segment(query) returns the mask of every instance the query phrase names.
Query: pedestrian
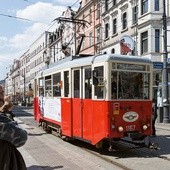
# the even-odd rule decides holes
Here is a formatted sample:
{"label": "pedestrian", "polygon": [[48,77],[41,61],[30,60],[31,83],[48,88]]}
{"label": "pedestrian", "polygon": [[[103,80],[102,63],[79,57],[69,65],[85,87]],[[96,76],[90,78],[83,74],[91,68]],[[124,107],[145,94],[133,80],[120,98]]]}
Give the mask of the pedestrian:
{"label": "pedestrian", "polygon": [[25,162],[21,154],[17,149],[17,147],[21,147],[22,146],[26,143],[27,139],[27,132],[19,126],[15,120],[14,121],[13,116],[11,111],[12,107],[12,103],[9,100],[9,98],[4,97],[3,90],[2,86],[0,86],[0,170],[27,170]]}
{"label": "pedestrian", "polygon": [[9,96],[4,96],[4,100],[2,100],[3,104],[2,108],[1,106],[0,108],[0,112],[4,113],[5,114],[12,120],[14,120],[15,115],[12,113],[13,103],[11,101]]}
{"label": "pedestrian", "polygon": [[155,122],[157,118],[157,103],[156,99],[153,99],[152,102],[152,136],[156,136],[156,133]]}

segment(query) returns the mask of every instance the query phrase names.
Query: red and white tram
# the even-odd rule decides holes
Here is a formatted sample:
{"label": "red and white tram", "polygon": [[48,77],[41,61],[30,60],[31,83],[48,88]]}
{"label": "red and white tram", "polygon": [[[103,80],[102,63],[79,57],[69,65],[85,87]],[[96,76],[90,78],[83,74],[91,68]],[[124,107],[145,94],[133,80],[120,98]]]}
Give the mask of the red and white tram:
{"label": "red and white tram", "polygon": [[34,116],[36,121],[42,125],[44,129],[49,130],[53,129],[62,137],[79,139],[97,146],[101,144],[105,140],[111,141],[116,139],[120,139],[125,137],[129,137],[133,140],[140,140],[151,135],[152,131],[151,125],[152,109],[152,79],[153,65],[151,60],[142,57],[121,55],[106,55],[82,57],[68,57],[58,62],[39,72],[35,80]]}

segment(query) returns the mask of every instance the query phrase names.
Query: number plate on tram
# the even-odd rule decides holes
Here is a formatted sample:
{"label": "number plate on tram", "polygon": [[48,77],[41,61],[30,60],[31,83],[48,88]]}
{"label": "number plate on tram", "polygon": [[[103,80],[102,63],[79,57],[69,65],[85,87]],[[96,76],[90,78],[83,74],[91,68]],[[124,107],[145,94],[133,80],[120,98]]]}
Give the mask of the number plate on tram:
{"label": "number plate on tram", "polygon": [[136,125],[127,125],[126,127],[126,131],[135,131]]}

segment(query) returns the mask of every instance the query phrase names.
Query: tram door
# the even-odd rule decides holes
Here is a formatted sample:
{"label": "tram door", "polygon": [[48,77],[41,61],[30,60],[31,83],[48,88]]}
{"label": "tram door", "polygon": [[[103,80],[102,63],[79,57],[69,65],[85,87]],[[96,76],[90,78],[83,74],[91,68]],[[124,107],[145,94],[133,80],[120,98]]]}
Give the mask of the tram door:
{"label": "tram door", "polygon": [[76,137],[80,137],[81,139],[82,135],[82,127],[81,129],[82,125],[82,100],[81,95],[82,97],[81,91],[82,87],[80,86],[82,86],[81,77],[81,68],[77,68],[72,70],[72,128],[73,136]]}
{"label": "tram door", "polygon": [[74,86],[72,87],[73,89],[72,109],[73,127],[73,136],[82,138],[87,140],[91,138],[91,132],[92,128],[89,126],[91,126],[92,114],[89,113],[91,113],[92,105],[92,99],[91,101],[92,96],[91,91],[92,87],[91,76],[91,67],[80,67],[82,68],[72,70],[72,75]]}

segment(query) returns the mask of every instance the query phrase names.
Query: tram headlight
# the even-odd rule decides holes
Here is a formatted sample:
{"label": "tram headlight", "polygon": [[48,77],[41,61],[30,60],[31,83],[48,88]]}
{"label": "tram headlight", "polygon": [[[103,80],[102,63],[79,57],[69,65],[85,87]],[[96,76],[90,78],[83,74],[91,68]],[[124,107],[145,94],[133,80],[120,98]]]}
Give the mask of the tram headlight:
{"label": "tram headlight", "polygon": [[119,132],[122,132],[123,131],[123,127],[121,126],[118,127]]}
{"label": "tram headlight", "polygon": [[147,125],[143,125],[143,130],[147,130],[148,126],[147,128]]}

